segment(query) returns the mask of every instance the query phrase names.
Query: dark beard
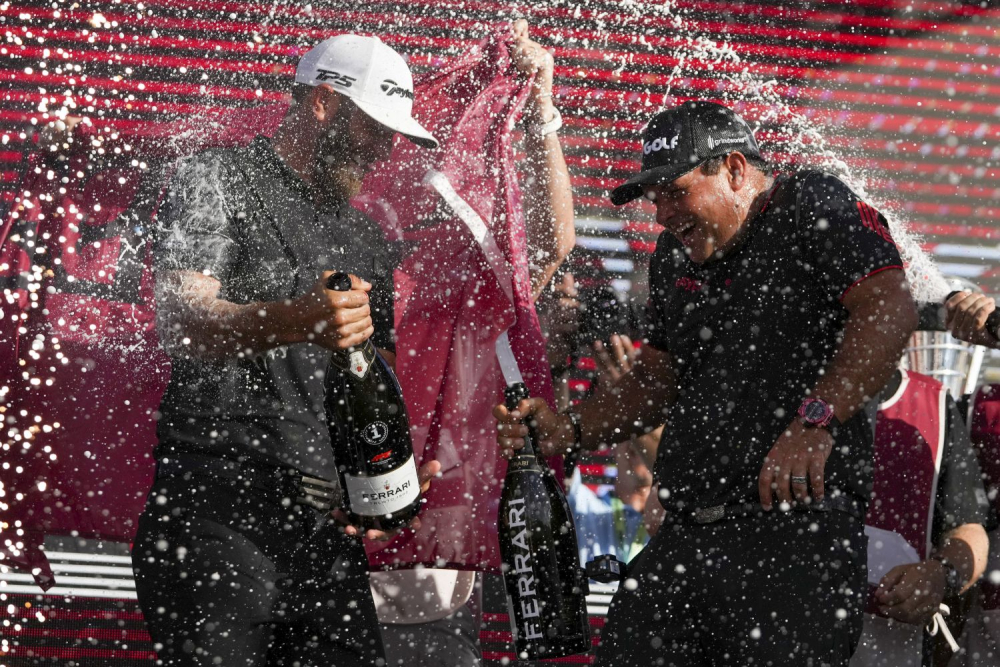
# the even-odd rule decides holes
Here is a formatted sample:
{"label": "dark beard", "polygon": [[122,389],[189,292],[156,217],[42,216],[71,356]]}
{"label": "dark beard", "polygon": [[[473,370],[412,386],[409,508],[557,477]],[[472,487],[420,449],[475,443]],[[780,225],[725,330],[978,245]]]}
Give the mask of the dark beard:
{"label": "dark beard", "polygon": [[363,178],[354,165],[349,162],[351,151],[351,139],[349,135],[350,105],[342,105],[330,130],[323,138],[316,153],[313,184],[322,204],[338,208],[360,192]]}

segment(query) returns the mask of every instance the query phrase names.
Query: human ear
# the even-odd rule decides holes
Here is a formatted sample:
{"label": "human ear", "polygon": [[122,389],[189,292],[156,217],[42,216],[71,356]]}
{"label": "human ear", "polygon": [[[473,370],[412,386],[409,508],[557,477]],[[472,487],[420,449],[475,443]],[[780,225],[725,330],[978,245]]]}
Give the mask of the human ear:
{"label": "human ear", "polygon": [[735,152],[728,155],[726,160],[730,175],[730,182],[733,190],[740,190],[746,184],[747,166],[746,158],[740,152]]}
{"label": "human ear", "polygon": [[314,88],[309,98],[309,107],[318,122],[323,122],[327,121],[335,115],[339,106],[340,96],[336,93],[325,83]]}

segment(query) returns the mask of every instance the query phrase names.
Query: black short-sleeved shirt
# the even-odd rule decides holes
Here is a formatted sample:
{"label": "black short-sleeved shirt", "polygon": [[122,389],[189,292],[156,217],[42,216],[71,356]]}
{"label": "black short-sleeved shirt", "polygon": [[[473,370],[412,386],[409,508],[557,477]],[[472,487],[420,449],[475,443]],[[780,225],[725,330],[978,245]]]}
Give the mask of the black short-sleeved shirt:
{"label": "black short-sleeved shirt", "polygon": [[[651,262],[649,344],[670,354],[678,380],[678,399],[668,407],[655,472],[665,507],[706,507],[724,503],[759,501],[757,481],[765,456],[788,425],[838,348],[847,312],[840,300],[856,283],[881,270],[903,267],[884,218],[861,200],[838,178],[821,172],[805,171],[777,179],[764,208],[750,220],[739,245],[722,257],[699,265],[689,261],[682,245],[668,232],[661,234]],[[866,504],[871,486],[875,403],[838,429],[837,444],[826,465],[827,493],[842,492]]]}
{"label": "black short-sleeved shirt", "polygon": [[[311,289],[325,269],[352,272],[373,284],[370,296],[377,347],[393,349],[393,269],[397,262],[396,252],[375,223],[346,204],[339,210],[317,209],[310,188],[281,161],[266,138],[259,137],[247,148],[209,150],[184,161],[173,176],[164,209],[160,215],[155,258],[156,272],[177,270],[205,272],[221,282],[220,298],[237,304],[294,299]],[[267,462],[288,465],[309,474],[333,480],[337,478],[323,406],[323,379],[330,353],[325,348],[309,343],[280,346],[254,358],[238,357],[211,363],[172,352],[172,375],[160,408],[158,455],[183,451],[230,457],[261,457]]]}

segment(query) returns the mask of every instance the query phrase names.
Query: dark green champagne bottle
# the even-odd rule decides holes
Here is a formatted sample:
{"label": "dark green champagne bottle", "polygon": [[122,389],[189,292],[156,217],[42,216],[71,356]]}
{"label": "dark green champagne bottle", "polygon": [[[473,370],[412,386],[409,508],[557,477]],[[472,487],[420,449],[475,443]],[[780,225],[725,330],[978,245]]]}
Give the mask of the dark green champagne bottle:
{"label": "dark green champagne bottle", "polygon": [[[553,473],[537,455],[537,437],[531,425],[524,449],[516,451],[509,463],[499,506],[499,540],[509,613],[517,656],[523,660],[556,658],[589,651],[591,645],[585,596],[588,592],[587,580],[579,563],[576,532],[568,502]],[[505,400],[508,409],[515,409],[519,401],[529,396],[523,382],[506,387]]]}
{"label": "dark green champagne bottle", "polygon": [[[400,387],[394,373],[369,340],[346,351],[332,353],[325,378],[325,407],[344,500],[344,508],[353,522],[368,528],[391,530],[405,525],[418,514],[421,502],[420,488],[409,430],[408,418]],[[328,278],[327,289],[350,291],[350,277],[344,273],[335,273]]]}

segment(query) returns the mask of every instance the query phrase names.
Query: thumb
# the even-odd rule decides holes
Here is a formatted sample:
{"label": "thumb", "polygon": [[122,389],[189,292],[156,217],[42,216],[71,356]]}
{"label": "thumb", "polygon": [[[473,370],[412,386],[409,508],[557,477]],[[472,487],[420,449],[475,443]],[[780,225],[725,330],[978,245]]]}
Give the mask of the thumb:
{"label": "thumb", "polygon": [[372,285],[365,280],[353,274],[348,274],[351,280],[352,289],[357,290],[368,291],[371,289]]}

